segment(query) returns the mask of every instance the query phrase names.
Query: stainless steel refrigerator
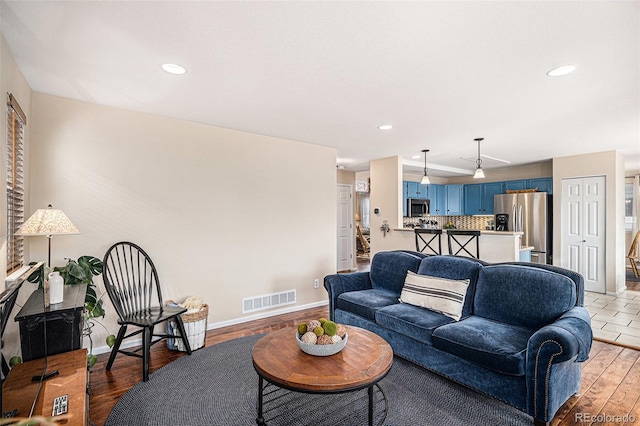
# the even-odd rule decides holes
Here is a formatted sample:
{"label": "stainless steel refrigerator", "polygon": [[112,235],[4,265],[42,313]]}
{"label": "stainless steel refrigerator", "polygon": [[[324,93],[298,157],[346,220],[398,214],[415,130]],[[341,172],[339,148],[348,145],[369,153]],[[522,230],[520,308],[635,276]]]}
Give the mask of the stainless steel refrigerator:
{"label": "stainless steel refrigerator", "polygon": [[546,264],[552,264],[551,223],[551,196],[545,192],[532,192],[529,193],[499,194],[494,196],[494,210],[496,231],[516,231],[523,232],[521,243],[524,247],[532,246],[531,262]]}

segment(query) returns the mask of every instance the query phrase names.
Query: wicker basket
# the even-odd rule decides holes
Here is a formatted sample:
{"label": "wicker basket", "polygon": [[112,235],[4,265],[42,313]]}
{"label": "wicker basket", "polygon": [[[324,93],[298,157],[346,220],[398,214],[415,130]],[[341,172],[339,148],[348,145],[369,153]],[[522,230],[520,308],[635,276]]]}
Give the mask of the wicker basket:
{"label": "wicker basket", "polygon": [[[188,312],[181,315],[191,350],[195,350],[204,346],[207,327],[208,309],[208,304],[203,304],[200,310],[196,312]],[[167,347],[171,350],[187,351],[181,338],[167,338]],[[171,336],[181,336],[176,323],[173,319],[167,322],[167,334]]]}
{"label": "wicker basket", "polygon": [[506,190],[507,195],[508,194],[521,193],[526,193],[539,192],[539,187],[535,187],[537,188],[526,189],[510,190]]}

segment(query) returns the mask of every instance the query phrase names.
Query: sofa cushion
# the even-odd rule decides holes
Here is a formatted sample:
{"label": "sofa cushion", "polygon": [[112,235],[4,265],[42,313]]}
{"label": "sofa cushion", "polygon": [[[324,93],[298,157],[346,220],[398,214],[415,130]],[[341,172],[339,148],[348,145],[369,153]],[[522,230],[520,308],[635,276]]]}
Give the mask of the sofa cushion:
{"label": "sofa cushion", "polygon": [[336,309],[347,311],[372,321],[375,321],[377,308],[400,303],[396,294],[385,290],[369,289],[368,290],[352,291],[343,293],[337,298]]}
{"label": "sofa cushion", "polygon": [[431,344],[431,336],[432,332],[435,328],[445,324],[453,322],[452,318],[437,312],[417,306],[401,303],[380,308],[376,312],[376,323],[383,327],[424,343]]}
{"label": "sofa cushion", "polygon": [[389,291],[395,293],[398,298],[403,286],[407,271],[417,272],[420,263],[424,256],[404,251],[391,251],[387,252],[380,252],[375,254],[371,262],[370,271],[370,277],[373,289]]}
{"label": "sofa cushion", "polygon": [[548,270],[520,265],[494,265],[484,267],[480,272],[476,288],[473,311],[477,315],[500,322],[532,329],[537,329],[554,321],[570,309],[575,306],[577,299],[576,283],[566,276]]}
{"label": "sofa cushion", "polygon": [[522,262],[505,262],[494,265],[517,265],[531,267],[545,270],[558,273],[562,275],[566,276],[576,283],[577,297],[576,306],[584,306],[584,277],[580,273],[576,272],[557,266],[547,264],[543,264]]}
{"label": "sofa cushion", "polygon": [[434,310],[450,317],[457,321],[460,319],[465,297],[469,283],[469,279],[461,280],[453,280],[449,279],[416,274],[408,270],[400,298],[401,302]]}
{"label": "sofa cushion", "polygon": [[470,279],[468,285],[462,312],[462,318],[472,314],[472,310],[476,284],[479,272],[484,267],[477,260],[469,258],[448,256],[433,256],[422,259],[417,274],[456,280]]}
{"label": "sofa cushion", "polygon": [[471,316],[466,319],[441,326],[434,330],[432,334],[433,346],[437,348],[489,369],[506,374],[520,376],[525,374],[525,367],[527,343],[534,331],[521,327],[517,327],[476,316]]}

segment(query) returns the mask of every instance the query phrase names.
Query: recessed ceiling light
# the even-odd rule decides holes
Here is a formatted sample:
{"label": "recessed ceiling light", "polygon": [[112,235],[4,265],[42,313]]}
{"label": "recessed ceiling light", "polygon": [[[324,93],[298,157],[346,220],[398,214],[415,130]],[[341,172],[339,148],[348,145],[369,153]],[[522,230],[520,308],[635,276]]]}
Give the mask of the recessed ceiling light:
{"label": "recessed ceiling light", "polygon": [[572,65],[563,65],[565,66],[560,66],[553,69],[552,69],[546,73],[547,76],[554,77],[563,76],[571,73],[576,70],[576,67]]}
{"label": "recessed ceiling light", "polygon": [[176,75],[181,75],[186,73],[186,69],[183,67],[179,65],[171,63],[164,63],[166,64],[162,64],[162,68],[165,72]]}
{"label": "recessed ceiling light", "polygon": [[392,129],[393,126],[388,124],[386,125],[381,125],[377,127],[380,130],[388,130]]}

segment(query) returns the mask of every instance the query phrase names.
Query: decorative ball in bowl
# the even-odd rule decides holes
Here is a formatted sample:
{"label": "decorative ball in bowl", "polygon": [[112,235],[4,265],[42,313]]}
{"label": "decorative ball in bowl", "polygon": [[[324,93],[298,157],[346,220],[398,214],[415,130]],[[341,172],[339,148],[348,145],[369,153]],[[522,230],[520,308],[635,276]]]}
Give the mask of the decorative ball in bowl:
{"label": "decorative ball in bowl", "polygon": [[322,318],[319,320],[313,320],[299,324],[296,333],[296,341],[300,349],[307,354],[315,356],[329,356],[340,352],[346,346],[348,339],[348,335],[344,326]]}

